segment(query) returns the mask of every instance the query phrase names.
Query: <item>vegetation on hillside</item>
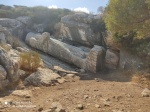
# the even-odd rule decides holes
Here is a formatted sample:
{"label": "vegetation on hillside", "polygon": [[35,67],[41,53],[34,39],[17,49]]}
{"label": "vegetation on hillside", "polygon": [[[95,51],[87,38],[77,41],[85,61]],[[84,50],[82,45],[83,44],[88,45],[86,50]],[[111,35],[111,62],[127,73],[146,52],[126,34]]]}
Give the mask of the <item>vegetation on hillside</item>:
{"label": "vegetation on hillside", "polygon": [[104,12],[105,14],[105,21],[107,29],[110,31],[113,36],[113,38],[119,42],[123,47],[127,48],[135,53],[144,57],[146,57],[144,56],[150,57],[150,0],[109,0],[109,3]]}
{"label": "vegetation on hillside", "polygon": [[107,13],[106,19],[105,19],[107,26],[107,27],[112,33],[125,34],[131,32],[135,32],[136,34],[136,38],[143,38],[150,37],[150,31],[149,33],[150,25],[150,1],[148,0],[110,0],[109,3],[109,4],[106,9]]}
{"label": "vegetation on hillside", "polygon": [[7,6],[3,5],[0,5],[0,18],[10,18],[14,19],[20,16],[27,16],[31,17],[33,22],[36,24],[41,24],[45,25],[45,27],[44,31],[50,32],[52,34],[55,32],[54,25],[59,22],[60,22],[61,18],[62,17],[66,15],[74,13],[74,12],[70,11],[72,10],[66,9],[50,9],[46,7],[42,6],[31,7],[21,6],[14,5],[14,7]]}

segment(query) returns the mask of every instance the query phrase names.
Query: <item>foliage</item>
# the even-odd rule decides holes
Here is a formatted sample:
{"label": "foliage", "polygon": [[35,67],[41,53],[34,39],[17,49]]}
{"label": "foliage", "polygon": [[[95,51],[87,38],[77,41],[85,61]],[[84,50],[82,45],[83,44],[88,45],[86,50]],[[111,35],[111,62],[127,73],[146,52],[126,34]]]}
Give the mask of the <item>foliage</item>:
{"label": "foliage", "polygon": [[20,63],[20,69],[24,70],[25,71],[31,72],[31,73],[36,71],[38,67],[40,67],[41,60],[40,56],[37,52],[31,51],[29,52],[21,53],[20,56],[19,65]]}
{"label": "foliage", "polygon": [[116,33],[120,35],[123,35],[127,33],[132,31],[136,33],[137,33],[136,39],[137,38],[143,38],[150,37],[150,31],[149,33],[150,25],[150,1],[148,0],[110,0],[105,12],[106,12],[105,22],[106,22],[108,30],[109,30],[114,34]]}

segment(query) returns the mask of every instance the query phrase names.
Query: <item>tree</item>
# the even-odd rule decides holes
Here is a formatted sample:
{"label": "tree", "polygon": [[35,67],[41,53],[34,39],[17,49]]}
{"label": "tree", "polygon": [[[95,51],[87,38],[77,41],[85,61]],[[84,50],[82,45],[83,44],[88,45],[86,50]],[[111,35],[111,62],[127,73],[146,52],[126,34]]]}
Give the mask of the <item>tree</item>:
{"label": "tree", "polygon": [[120,35],[127,34],[125,33],[131,32],[135,32],[137,34],[137,38],[143,38],[150,37],[150,0],[110,0],[108,6],[106,8],[106,15],[105,19],[106,25],[108,29],[109,30],[114,34],[116,33]]}
{"label": "tree", "polygon": [[99,6],[101,7],[98,7],[97,12],[101,14],[103,14],[105,9],[103,6]]}

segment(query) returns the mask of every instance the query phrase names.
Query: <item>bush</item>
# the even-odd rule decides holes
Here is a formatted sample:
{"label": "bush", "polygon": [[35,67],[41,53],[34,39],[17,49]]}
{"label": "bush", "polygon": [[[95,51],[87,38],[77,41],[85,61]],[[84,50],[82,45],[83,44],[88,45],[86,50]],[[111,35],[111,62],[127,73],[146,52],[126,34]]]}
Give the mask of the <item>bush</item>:
{"label": "bush", "polygon": [[20,56],[19,65],[20,63],[20,69],[21,69],[28,72],[32,73],[38,70],[37,69],[39,66],[40,68],[41,63],[41,59],[39,54],[37,52],[31,51],[29,52],[21,53]]}

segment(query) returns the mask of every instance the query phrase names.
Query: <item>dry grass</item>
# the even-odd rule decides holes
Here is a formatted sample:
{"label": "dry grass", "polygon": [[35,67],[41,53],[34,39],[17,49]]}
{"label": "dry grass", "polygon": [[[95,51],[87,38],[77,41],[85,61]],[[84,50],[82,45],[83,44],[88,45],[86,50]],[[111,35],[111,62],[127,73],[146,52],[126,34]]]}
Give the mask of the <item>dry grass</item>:
{"label": "dry grass", "polygon": [[38,70],[36,69],[41,66],[41,60],[40,56],[37,52],[31,51],[29,52],[21,53],[20,56],[19,65],[20,63],[20,69],[21,69],[28,72],[32,73]]}
{"label": "dry grass", "polygon": [[143,72],[137,72],[137,73],[133,75],[132,80],[132,82],[137,83],[143,87],[150,88],[150,73],[145,71],[141,71]]}
{"label": "dry grass", "polygon": [[0,45],[4,50],[9,51],[11,48],[12,47],[8,45],[10,44],[3,43],[0,43]]}

